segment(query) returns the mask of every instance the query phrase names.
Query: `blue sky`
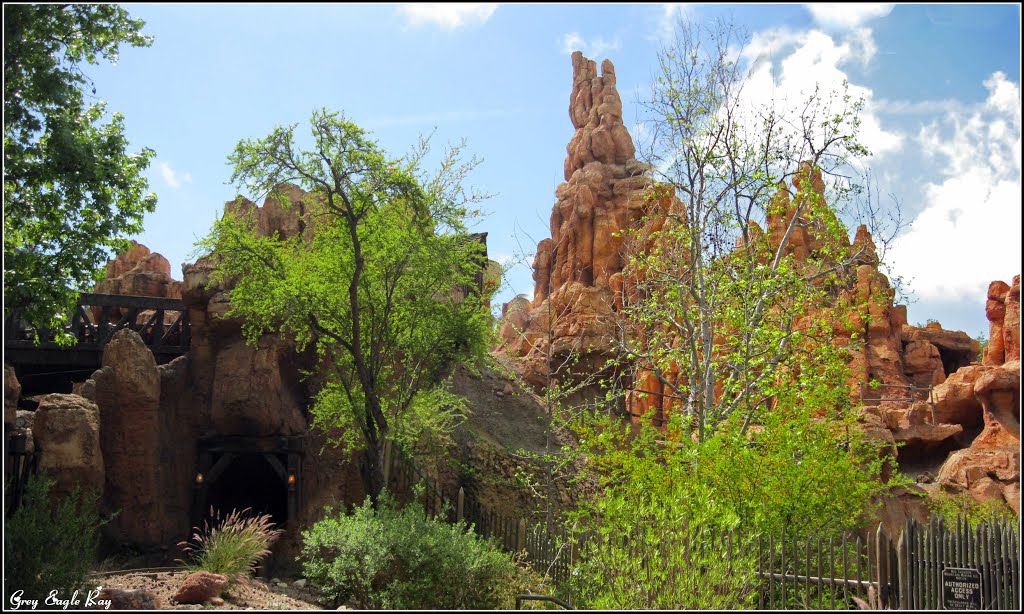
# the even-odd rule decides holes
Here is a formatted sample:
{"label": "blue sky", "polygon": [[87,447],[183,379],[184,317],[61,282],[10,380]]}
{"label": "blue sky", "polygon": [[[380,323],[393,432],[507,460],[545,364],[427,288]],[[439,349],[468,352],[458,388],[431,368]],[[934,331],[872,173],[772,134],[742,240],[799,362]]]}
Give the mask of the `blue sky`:
{"label": "blue sky", "polygon": [[[488,214],[475,229],[488,232],[490,257],[503,262],[532,261],[532,250],[548,233],[548,222],[572,127],[567,113],[571,76],[570,53],[577,48],[599,62],[606,57],[615,63],[626,125],[635,132],[644,119],[639,103],[649,93],[657,65],[656,55],[680,15],[699,20],[728,16],[751,34],[750,54],[769,59],[751,90],[798,93],[819,82],[828,90],[845,80],[867,101],[863,138],[874,153],[869,162],[884,204],[894,194],[911,224],[889,253],[895,271],[911,281],[910,323],[938,319],[946,328],[987,335],[984,292],[992,279],[1010,280],[1021,268],[1021,192],[1020,5],[468,5],[126,5],[131,14],[146,21],[145,32],[156,39],[150,49],[123,48],[119,63],[88,68],[100,99],[123,114],[132,148],[150,147],[158,153],[148,175],[160,202],[137,240],[167,256],[178,279],[180,263],[193,260],[192,247],[235,195],[226,158],[240,139],[266,136],[276,125],[306,122],[315,108],[339,110],[368,130],[395,156],[406,153],[421,135],[432,133],[436,150],[466,138],[468,151],[484,160],[467,183],[495,196],[484,204]],[[512,267],[497,303],[534,291],[529,268]]]}

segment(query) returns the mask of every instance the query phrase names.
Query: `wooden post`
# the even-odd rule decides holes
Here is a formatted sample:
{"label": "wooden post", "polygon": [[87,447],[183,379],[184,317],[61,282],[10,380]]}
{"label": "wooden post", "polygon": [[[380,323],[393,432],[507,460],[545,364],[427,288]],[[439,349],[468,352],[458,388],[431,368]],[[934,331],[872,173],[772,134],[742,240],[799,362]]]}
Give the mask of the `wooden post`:
{"label": "wooden post", "polygon": [[518,526],[517,535],[517,540],[516,551],[520,552],[525,549],[526,529],[526,522],[525,518],[520,518]]}
{"label": "wooden post", "polygon": [[908,531],[906,528],[902,531],[897,543],[897,556],[899,596],[899,609],[910,609],[909,600],[910,594],[908,560]]}
{"label": "wooden post", "polygon": [[464,520],[464,507],[465,497],[464,488],[460,486],[457,497],[456,518],[456,522]]}
{"label": "wooden post", "polygon": [[888,598],[888,586],[889,582],[887,570],[888,554],[885,542],[883,524],[879,523],[875,536],[875,553],[876,575],[875,579],[878,587],[877,596],[880,609],[885,609]]}

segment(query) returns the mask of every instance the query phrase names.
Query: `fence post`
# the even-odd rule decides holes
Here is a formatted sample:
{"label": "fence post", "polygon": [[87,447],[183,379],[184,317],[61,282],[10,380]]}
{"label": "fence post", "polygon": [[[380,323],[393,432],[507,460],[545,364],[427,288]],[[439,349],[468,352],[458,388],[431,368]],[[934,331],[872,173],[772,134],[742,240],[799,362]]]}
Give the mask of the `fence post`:
{"label": "fence post", "polygon": [[901,533],[897,543],[897,565],[900,609],[910,609],[909,600],[910,589],[908,572],[909,572],[907,559],[908,555],[908,528],[905,527]]}
{"label": "fence post", "polygon": [[879,523],[878,527],[875,533],[875,551],[876,555],[875,560],[876,565],[877,597],[880,609],[885,609],[887,603],[889,599],[889,592],[888,557],[888,550],[884,535],[883,523]]}
{"label": "fence post", "polygon": [[526,518],[520,518],[518,524],[517,535],[516,552],[520,552],[525,549],[526,531]]}
{"label": "fence post", "polygon": [[460,521],[464,519],[464,505],[465,497],[464,488],[460,486],[457,497],[456,518],[456,522]]}

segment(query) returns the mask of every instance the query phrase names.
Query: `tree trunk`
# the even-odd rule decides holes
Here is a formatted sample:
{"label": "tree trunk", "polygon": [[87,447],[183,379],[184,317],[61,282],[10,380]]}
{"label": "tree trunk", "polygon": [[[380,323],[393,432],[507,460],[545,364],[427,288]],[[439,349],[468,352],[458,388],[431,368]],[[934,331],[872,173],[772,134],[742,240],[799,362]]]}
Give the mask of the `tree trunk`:
{"label": "tree trunk", "polygon": [[371,500],[373,507],[377,508],[379,497],[385,486],[384,479],[384,455],[382,449],[382,440],[373,444],[368,444],[364,450],[360,470],[363,481]]}

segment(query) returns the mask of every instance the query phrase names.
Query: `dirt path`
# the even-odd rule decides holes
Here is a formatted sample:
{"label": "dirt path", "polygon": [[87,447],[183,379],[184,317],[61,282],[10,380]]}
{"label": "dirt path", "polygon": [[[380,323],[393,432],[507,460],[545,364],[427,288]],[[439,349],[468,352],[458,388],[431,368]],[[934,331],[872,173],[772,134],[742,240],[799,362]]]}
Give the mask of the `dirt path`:
{"label": "dirt path", "polygon": [[[237,584],[223,592],[224,604],[213,608],[219,610],[321,610],[325,607],[319,604],[314,593],[307,589],[294,586],[291,581],[274,584],[262,578],[253,578],[247,585]],[[143,589],[151,591],[157,596],[162,609],[202,610],[211,608],[200,605],[180,605],[172,599],[182,581],[187,575],[186,571],[160,572],[135,571],[98,576],[94,578],[96,585],[105,588],[117,588],[130,590]]]}

